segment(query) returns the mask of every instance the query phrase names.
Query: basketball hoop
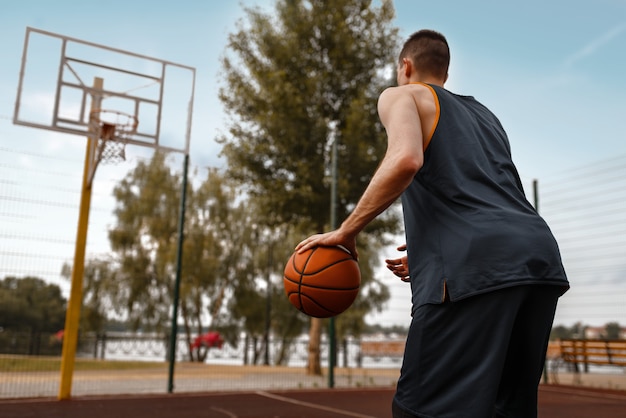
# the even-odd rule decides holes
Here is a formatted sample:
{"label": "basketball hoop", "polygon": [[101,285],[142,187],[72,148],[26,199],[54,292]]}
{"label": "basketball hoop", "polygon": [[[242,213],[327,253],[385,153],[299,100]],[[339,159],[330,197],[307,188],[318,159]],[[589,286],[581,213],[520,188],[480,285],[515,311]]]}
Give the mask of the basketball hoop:
{"label": "basketball hoop", "polygon": [[134,116],[120,111],[100,109],[91,111],[90,120],[97,139],[96,158],[96,162],[102,162],[106,164],[116,164],[125,161],[125,147],[129,139],[136,131],[138,123],[138,119]]}

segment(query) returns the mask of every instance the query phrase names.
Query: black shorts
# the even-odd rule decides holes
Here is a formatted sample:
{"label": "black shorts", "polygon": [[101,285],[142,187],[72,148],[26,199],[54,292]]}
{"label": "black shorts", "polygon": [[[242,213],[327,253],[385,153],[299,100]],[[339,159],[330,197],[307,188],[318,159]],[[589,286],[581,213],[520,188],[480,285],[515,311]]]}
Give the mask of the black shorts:
{"label": "black shorts", "polygon": [[529,418],[537,415],[537,391],[544,365],[547,346],[558,298],[562,293],[562,287],[546,285],[527,285],[501,289],[454,302],[421,306],[415,311],[407,339],[401,373],[394,398],[393,418],[436,417],[452,417],[491,418],[499,416]]}

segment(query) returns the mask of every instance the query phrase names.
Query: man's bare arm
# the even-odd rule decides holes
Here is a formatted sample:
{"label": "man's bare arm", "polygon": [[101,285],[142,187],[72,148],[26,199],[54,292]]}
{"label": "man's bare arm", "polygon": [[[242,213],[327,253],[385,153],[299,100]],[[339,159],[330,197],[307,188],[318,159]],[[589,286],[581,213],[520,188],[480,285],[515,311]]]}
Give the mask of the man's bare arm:
{"label": "man's bare arm", "polygon": [[353,211],[337,230],[324,234],[313,235],[300,243],[295,249],[302,252],[319,245],[342,245],[352,252],[356,258],[356,237],[359,232],[376,217],[390,206],[402,193],[408,186],[423,164],[423,142],[421,124],[416,105],[411,94],[408,89],[398,88],[389,88],[382,93],[379,99],[378,106],[379,116],[387,132],[388,144],[386,153],[367,188]]}

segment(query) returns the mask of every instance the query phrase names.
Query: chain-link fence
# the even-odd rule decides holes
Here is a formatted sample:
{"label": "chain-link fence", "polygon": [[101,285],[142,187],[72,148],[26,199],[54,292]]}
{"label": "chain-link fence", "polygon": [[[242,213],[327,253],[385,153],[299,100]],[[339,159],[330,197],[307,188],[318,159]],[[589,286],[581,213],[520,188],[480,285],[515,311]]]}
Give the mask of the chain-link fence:
{"label": "chain-link fence", "polygon": [[[3,306],[0,327],[0,397],[56,396],[59,387],[63,321],[64,317],[52,301],[69,295],[68,265],[72,264],[80,199],[84,146],[81,141],[59,139],[49,149],[37,149],[31,144],[18,144],[10,148],[0,148],[0,280],[11,278],[14,289],[22,285],[32,305],[12,306],[10,299],[0,301]],[[609,322],[626,323],[626,155],[539,180],[539,210],[551,226],[559,242],[572,288],[561,300],[555,324],[581,323],[599,327]],[[174,377],[175,392],[187,391],[327,387],[328,350],[324,340],[321,346],[323,374],[318,376],[307,375],[305,366],[309,354],[307,336],[295,338],[277,366],[277,358],[284,344],[278,336],[272,336],[266,349],[263,339],[247,338],[242,334],[232,342],[208,349],[204,362],[189,362],[189,340],[179,334]],[[167,390],[169,336],[165,333],[139,333],[121,329],[124,318],[111,304],[100,308],[108,314],[118,330],[106,329],[98,333],[80,332],[72,395],[163,392]],[[339,340],[334,385],[341,387],[393,386],[399,373],[403,335],[379,335]],[[149,157],[129,156],[127,165],[99,167],[93,187],[86,257],[96,259],[111,252],[109,237],[116,203],[111,192],[132,168]],[[396,324],[408,326],[409,318],[406,302],[398,303],[394,292],[385,312],[397,318]],[[93,313],[83,307],[83,318]],[[190,172],[202,171],[200,167],[191,167]],[[37,308],[44,305],[46,309],[36,314]]]}

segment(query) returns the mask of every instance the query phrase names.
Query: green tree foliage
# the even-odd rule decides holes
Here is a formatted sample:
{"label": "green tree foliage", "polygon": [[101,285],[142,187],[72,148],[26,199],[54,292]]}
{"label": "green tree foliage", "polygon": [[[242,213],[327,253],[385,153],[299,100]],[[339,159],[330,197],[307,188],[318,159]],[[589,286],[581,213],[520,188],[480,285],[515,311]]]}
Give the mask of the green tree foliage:
{"label": "green tree foliage", "polygon": [[[225,308],[228,302],[241,286],[245,286],[253,277],[254,269],[253,264],[254,228],[246,210],[246,201],[238,196],[237,191],[219,171],[211,169],[205,181],[194,190],[190,190],[186,221],[183,266],[181,285],[181,311],[187,335],[203,332],[207,314],[211,319],[211,327],[221,333],[229,343],[236,344],[240,329],[229,313]],[[207,351],[199,350],[195,355],[196,359],[202,361]]]}
{"label": "green tree foliage", "polygon": [[[86,333],[92,332],[97,333],[101,333],[105,331],[109,322],[108,314],[113,304],[111,300],[111,295],[115,295],[118,290],[116,263],[114,257],[108,256],[106,257],[96,257],[86,260],[84,271],[82,307],[80,317],[80,331]],[[68,280],[70,280],[72,267],[69,263],[64,263],[60,274]]]}
{"label": "green tree foliage", "polygon": [[569,328],[563,325],[557,325],[552,328],[550,336],[550,340],[555,340],[573,338],[573,334],[572,329]]}
{"label": "green tree foliage", "polygon": [[[165,154],[156,153],[150,162],[142,162],[113,190],[118,203],[115,212],[117,222],[109,235],[112,248],[116,255],[116,266],[113,270],[117,286],[109,289],[111,302],[121,314],[128,317],[134,329],[139,328],[160,331],[168,329],[171,321],[172,298],[175,279],[182,178],[180,174],[169,169]],[[238,333],[220,313],[226,300],[245,272],[250,261],[241,256],[245,247],[250,245],[250,229],[246,224],[243,201],[238,198],[235,190],[217,170],[210,170],[209,175],[194,188],[192,182],[188,184],[180,291],[180,313],[189,349],[189,359],[203,361],[207,353],[206,347],[192,350],[193,336],[205,333],[208,324],[224,333],[228,342],[235,343]]]}
{"label": "green tree foliage", "polygon": [[[566,339],[582,339],[586,338],[586,331],[588,326],[580,322],[578,322],[569,327],[562,325],[557,325],[552,328],[550,338],[551,340]],[[613,340],[620,339],[621,327],[618,322],[609,322],[604,325],[604,329],[599,336],[599,338]]]}
{"label": "green tree foliage", "polygon": [[[241,272],[241,277],[228,304],[227,314],[231,321],[237,322],[248,338],[252,340],[255,354],[252,363],[258,363],[261,359],[261,355],[267,349],[265,342],[269,330],[279,345],[277,351],[273,357],[276,364],[284,364],[288,359],[289,349],[296,338],[301,335],[307,322],[307,317],[291,306],[285,296],[282,280],[282,273],[286,261],[293,250],[292,243],[297,230],[284,225],[271,229],[255,223],[253,218],[250,222],[253,229],[250,244],[241,256],[250,262]],[[247,213],[256,213],[256,208],[247,206]],[[269,325],[267,322],[268,314],[270,319]],[[264,343],[255,344],[260,341]]]}
{"label": "green tree foliage", "polygon": [[49,344],[49,339],[51,335],[63,329],[65,317],[66,302],[61,293],[61,289],[56,285],[48,283],[39,278],[33,277],[18,278],[14,277],[7,277],[0,281],[0,339],[1,352],[10,352],[12,343],[8,340],[17,340],[18,333],[28,333],[27,347],[14,347],[15,352],[30,354],[40,354],[40,349]]}
{"label": "green tree foliage", "polygon": [[162,331],[168,326],[171,313],[180,205],[181,175],[171,171],[165,162],[165,154],[156,153],[150,162],[140,162],[134,170],[115,187],[113,193],[117,201],[115,210],[116,224],[108,233],[112,249],[117,255],[116,281],[118,286],[112,289],[115,293],[111,295],[111,299],[118,312],[127,316],[133,328],[139,329]]}
{"label": "green tree foliage", "polygon": [[[264,282],[267,272],[279,269],[288,247],[277,232],[270,243],[266,229],[253,218],[247,201],[224,175],[212,168],[205,179],[194,177],[188,186],[180,292],[179,312],[189,349],[188,356],[191,360],[204,361],[208,351],[206,347],[192,348],[195,336],[206,332],[209,323],[212,330],[218,330],[228,343],[235,345],[242,329],[255,339],[266,332],[264,293],[257,290],[258,281]],[[109,235],[114,256],[107,260],[89,260],[85,276],[85,304],[91,330],[98,329],[102,307],[111,306],[122,317],[127,317],[133,329],[166,331],[170,324],[173,288],[175,276],[180,200],[181,176],[170,169],[165,155],[157,153],[150,162],[140,162],[113,191],[117,200],[115,214],[117,220]],[[259,241],[268,242],[278,255],[269,267],[267,246]],[[272,321],[279,333],[281,322]]]}
{"label": "green tree foliage", "polygon": [[[222,59],[226,85],[220,91],[220,98],[226,109],[233,117],[228,134],[221,138],[230,176],[247,188],[250,198],[258,202],[257,220],[270,226],[288,224],[299,228],[302,235],[328,229],[330,213],[330,154],[333,141],[338,140],[337,219],[343,219],[354,206],[365,188],[386,148],[384,130],[377,117],[376,106],[378,94],[391,82],[384,77],[386,69],[394,68],[398,42],[396,29],[391,27],[394,12],[391,0],[383,0],[377,9],[370,0],[279,0],[276,4],[276,16],[251,8],[245,9],[247,20],[239,23],[238,30],[229,36],[227,55]],[[353,312],[358,313],[345,328],[362,329],[362,315],[381,304],[387,296],[384,286],[373,279],[373,266],[379,262],[375,252],[386,232],[397,232],[399,221],[392,211],[371,224],[361,239],[363,283],[362,295]],[[320,373],[319,347],[310,347],[309,372]],[[312,321],[310,344],[319,342],[320,324]]]}
{"label": "green tree foliage", "polygon": [[605,325],[605,329],[604,338],[611,340],[615,340],[620,339],[621,329],[621,328],[618,322],[610,322]]}

